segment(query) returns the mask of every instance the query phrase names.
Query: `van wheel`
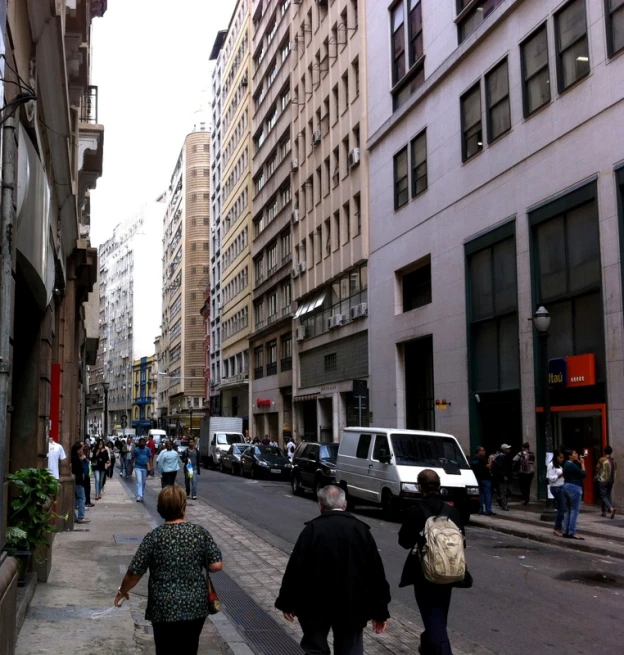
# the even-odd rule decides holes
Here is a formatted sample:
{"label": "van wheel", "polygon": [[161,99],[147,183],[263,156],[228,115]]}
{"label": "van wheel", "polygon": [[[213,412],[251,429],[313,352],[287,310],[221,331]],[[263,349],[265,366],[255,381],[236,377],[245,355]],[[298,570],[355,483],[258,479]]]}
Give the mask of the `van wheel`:
{"label": "van wheel", "polygon": [[222,461],[221,461],[219,466],[221,474],[222,473],[226,472],[225,471],[224,466]]}
{"label": "van wheel", "polygon": [[321,489],[325,486],[320,478],[317,478],[315,482],[314,490],[317,497],[320,490]]}
{"label": "van wheel", "polygon": [[294,495],[302,495],[303,491],[301,484],[300,477],[296,474],[292,476],[291,481],[291,485],[292,491]]}
{"label": "van wheel", "polygon": [[396,516],[396,508],[394,500],[392,493],[388,489],[384,489],[382,493],[381,501],[381,505],[384,516],[387,520],[393,520]]}

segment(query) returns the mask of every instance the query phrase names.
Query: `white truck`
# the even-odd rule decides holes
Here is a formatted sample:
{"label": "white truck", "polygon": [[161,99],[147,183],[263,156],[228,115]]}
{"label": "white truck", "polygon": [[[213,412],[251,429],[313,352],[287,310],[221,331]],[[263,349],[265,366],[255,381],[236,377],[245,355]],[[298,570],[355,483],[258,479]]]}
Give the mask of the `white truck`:
{"label": "white truck", "polygon": [[242,432],[243,426],[243,419],[238,417],[205,417],[201,419],[199,449],[202,462],[204,466],[214,468],[218,466],[220,461],[221,455],[229,449],[234,443],[244,443],[245,439]]}

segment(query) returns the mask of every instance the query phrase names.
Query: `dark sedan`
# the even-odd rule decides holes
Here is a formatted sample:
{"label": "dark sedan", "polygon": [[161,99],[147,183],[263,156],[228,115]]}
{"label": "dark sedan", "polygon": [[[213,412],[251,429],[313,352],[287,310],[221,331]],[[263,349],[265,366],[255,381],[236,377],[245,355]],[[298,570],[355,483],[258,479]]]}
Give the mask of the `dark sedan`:
{"label": "dark sedan", "polygon": [[229,448],[227,452],[221,455],[220,462],[220,469],[222,473],[228,471],[233,475],[241,475],[241,456],[248,447],[248,444],[244,443],[235,443]]}
{"label": "dark sedan", "polygon": [[280,448],[272,446],[257,445],[248,447],[241,456],[241,469],[242,475],[248,475],[253,478],[262,477],[279,478],[290,478],[291,464],[288,458]]}
{"label": "dark sedan", "polygon": [[306,489],[310,489],[315,493],[321,488],[329,484],[335,484],[336,462],[339,443],[332,443],[302,442],[297,448],[293,456],[291,482],[293,493],[300,494]]}

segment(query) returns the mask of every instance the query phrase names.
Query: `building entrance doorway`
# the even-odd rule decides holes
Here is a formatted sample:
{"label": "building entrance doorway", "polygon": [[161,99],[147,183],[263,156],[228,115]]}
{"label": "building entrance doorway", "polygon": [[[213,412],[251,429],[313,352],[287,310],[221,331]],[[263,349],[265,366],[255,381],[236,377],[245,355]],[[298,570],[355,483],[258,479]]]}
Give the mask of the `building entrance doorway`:
{"label": "building entrance doorway", "polygon": [[432,335],[427,336],[404,344],[405,390],[406,412],[406,428],[420,430],[435,430],[433,348]]}
{"label": "building entrance doorway", "polygon": [[302,409],[304,432],[303,436],[305,441],[318,441],[318,432],[317,409],[317,400],[312,400],[301,402]]}

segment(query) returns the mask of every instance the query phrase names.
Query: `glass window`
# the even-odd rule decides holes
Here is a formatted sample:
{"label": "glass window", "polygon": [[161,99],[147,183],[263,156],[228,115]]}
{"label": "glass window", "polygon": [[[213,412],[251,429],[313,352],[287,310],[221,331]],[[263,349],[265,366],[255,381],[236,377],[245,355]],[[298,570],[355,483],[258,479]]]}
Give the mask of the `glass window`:
{"label": "glass window", "polygon": [[406,74],[405,49],[404,14],[403,2],[402,1],[391,10],[391,25],[392,35],[391,39],[392,51],[392,62],[393,84],[395,84]]}
{"label": "glass window", "polygon": [[607,5],[606,24],[609,55],[612,55],[624,48],[624,0],[608,0]]}
{"label": "glass window", "polygon": [[485,80],[486,88],[488,119],[488,140],[491,142],[509,130],[511,126],[509,92],[508,69],[507,58],[501,63],[486,76]]}
{"label": "glass window", "polygon": [[[458,33],[459,43],[461,43],[477,29],[489,16],[492,12],[503,0],[482,0],[474,5],[462,18],[458,25]],[[469,4],[471,0],[457,0],[457,14],[460,14]]]}
{"label": "glass window", "polygon": [[397,465],[402,465],[451,469],[469,469],[468,463],[455,439],[448,437],[418,435],[394,433],[391,438]]}
{"label": "glass window", "polygon": [[408,152],[406,146],[401,151],[394,156],[394,209],[398,209],[407,203],[409,199],[408,178]]}
{"label": "glass window", "polygon": [[540,276],[540,297],[543,302],[564,295],[566,291],[566,267],[564,221],[564,217],[558,217],[539,226],[537,230],[537,241]]}
{"label": "glass window", "polygon": [[383,449],[385,455],[389,457],[390,453],[388,438],[386,435],[376,435],[372,458],[373,459],[378,461],[381,455]]}
{"label": "glass window", "polygon": [[372,434],[362,434],[359,439],[357,448],[356,453],[356,458],[367,459],[368,455],[372,438]]}
{"label": "glass window", "polygon": [[401,278],[403,305],[403,313],[423,306],[432,303],[431,277],[431,265],[428,263],[412,271],[404,274]]}
{"label": "glass window", "polygon": [[411,165],[411,189],[412,197],[415,197],[427,189],[428,184],[427,179],[427,154],[426,131],[423,131],[411,141],[410,147]]}
{"label": "glass window", "polygon": [[550,76],[548,62],[548,40],[546,24],[534,33],[529,39],[522,44],[521,51],[523,74],[524,113],[525,117],[531,114],[541,107],[550,102],[551,97],[550,84]]}
{"label": "glass window", "polygon": [[558,69],[558,86],[560,93],[580,79],[589,74],[590,67],[585,8],[585,0],[572,0],[555,18],[556,35],[557,39]]}
{"label": "glass window", "polygon": [[483,146],[481,109],[481,94],[480,83],[478,83],[461,98],[462,131],[463,131],[462,147],[463,159],[465,161],[482,150]]}
{"label": "glass window", "polygon": [[423,54],[422,18],[422,9],[420,0],[408,0],[408,4],[409,12],[408,16],[409,22],[409,62],[410,68]]}

